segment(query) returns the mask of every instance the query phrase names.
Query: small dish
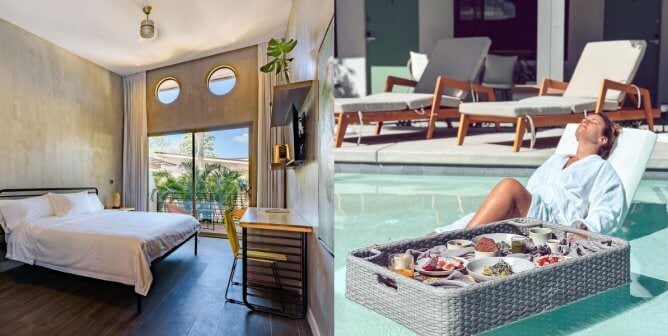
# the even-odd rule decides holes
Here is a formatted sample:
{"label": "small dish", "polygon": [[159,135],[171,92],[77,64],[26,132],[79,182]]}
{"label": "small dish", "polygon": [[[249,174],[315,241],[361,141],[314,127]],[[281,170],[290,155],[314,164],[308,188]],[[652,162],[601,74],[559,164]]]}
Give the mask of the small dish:
{"label": "small dish", "polygon": [[566,259],[564,256],[558,255],[553,255],[555,254],[551,255],[541,256],[534,260],[534,264],[540,267],[542,267],[558,263]]}
{"label": "small dish", "polygon": [[430,271],[424,270],[417,263],[415,266],[415,270],[421,274],[431,276],[445,276],[450,275],[453,271],[457,270],[461,270],[465,269],[468,262],[466,259],[455,257],[449,257],[445,258],[439,258],[439,264],[441,261],[441,259],[445,259],[444,261],[454,265],[451,261],[459,262],[461,264],[460,268],[455,266],[452,270],[447,270],[439,269]]}
{"label": "small dish", "polygon": [[483,258],[494,257],[496,256],[498,252],[484,252],[476,250],[474,250],[474,259],[479,259]]}
{"label": "small dish", "polygon": [[501,278],[501,276],[487,276],[482,274],[484,268],[493,266],[494,265],[501,260],[507,263],[511,268],[513,274],[515,274],[530,270],[536,267],[532,262],[524,259],[511,257],[490,257],[488,258],[483,258],[475,260],[467,264],[466,268],[469,274],[476,280],[482,282]]}
{"label": "small dish", "polygon": [[446,243],[447,247],[447,249],[453,249],[464,248],[469,247],[473,245],[473,242],[469,240],[461,239],[453,239],[455,240],[450,240]]}

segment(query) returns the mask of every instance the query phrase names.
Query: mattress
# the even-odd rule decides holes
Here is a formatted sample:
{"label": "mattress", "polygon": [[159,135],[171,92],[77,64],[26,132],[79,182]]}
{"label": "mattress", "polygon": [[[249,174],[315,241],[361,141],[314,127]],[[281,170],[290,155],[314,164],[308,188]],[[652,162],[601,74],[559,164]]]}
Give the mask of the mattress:
{"label": "mattress", "polygon": [[166,213],[134,212],[111,210],[101,210],[90,213],[63,217],[45,217],[29,223],[22,224],[12,231],[7,240],[7,258],[60,271],[134,286],[135,292],[142,295],[147,295],[153,279],[150,267],[153,260],[162,256],[186,240],[198,230],[199,224],[195,218],[189,215]]}

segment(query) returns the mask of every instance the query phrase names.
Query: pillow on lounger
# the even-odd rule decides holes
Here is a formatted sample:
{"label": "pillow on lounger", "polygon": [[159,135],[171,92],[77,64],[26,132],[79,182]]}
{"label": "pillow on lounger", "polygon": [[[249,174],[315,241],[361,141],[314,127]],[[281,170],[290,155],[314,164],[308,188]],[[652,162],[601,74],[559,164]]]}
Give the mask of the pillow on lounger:
{"label": "pillow on lounger", "polygon": [[54,211],[49,199],[45,194],[44,196],[40,196],[16,200],[0,200],[0,211],[4,220],[3,228],[8,234],[19,225],[20,225],[33,220],[54,215]]}
{"label": "pillow on lounger", "polygon": [[85,192],[62,194],[57,194],[51,193],[47,194],[52,204],[55,215],[60,217],[79,214],[87,213],[92,211],[92,207],[88,197],[88,191],[83,191]]}

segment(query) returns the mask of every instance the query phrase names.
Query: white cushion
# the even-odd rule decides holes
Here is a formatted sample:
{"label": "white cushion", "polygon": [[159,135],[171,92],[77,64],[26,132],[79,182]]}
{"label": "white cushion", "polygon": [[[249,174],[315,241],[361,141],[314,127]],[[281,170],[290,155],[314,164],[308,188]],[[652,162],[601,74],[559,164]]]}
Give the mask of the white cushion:
{"label": "white cushion", "polygon": [[[617,140],[608,160],[612,165],[623,184],[625,193],[627,208],[623,210],[625,216],[632,201],[641,180],[647,164],[658,138],[657,134],[646,130],[623,128],[621,133]],[[575,155],[578,144],[575,135],[578,124],[568,124],[565,129],[555,152],[557,154]]]}
{"label": "white cushion", "polygon": [[384,101],[366,97],[361,98],[338,98],[334,99],[335,113],[366,111],[393,111],[406,109],[406,103],[403,101]]}
{"label": "white cushion", "polygon": [[[360,98],[339,98],[335,99],[335,113],[348,112],[398,111],[409,109],[417,109],[430,107],[433,99],[433,94],[407,93],[384,92]],[[443,95],[440,106],[445,107],[451,107],[456,108],[461,103],[460,99]]]}
{"label": "white cushion", "polygon": [[[591,42],[587,43],[578,62],[568,86],[563,95],[565,97],[598,98],[603,80],[606,79],[624,83],[632,83],[634,77],[645,52],[646,42],[641,40],[624,40],[620,41]],[[618,91],[608,91],[606,95],[606,100],[622,101],[624,94]]]}
{"label": "white cushion", "polygon": [[47,194],[52,204],[55,215],[60,217],[65,216],[87,213],[92,211],[92,207],[88,197],[88,191],[83,191],[85,192],[62,194],[57,194],[51,193]]}
{"label": "white cushion", "polygon": [[[459,111],[464,114],[475,115],[513,117],[517,117],[527,115],[554,115],[576,113],[580,113],[585,111],[595,111],[596,99],[588,98],[567,97],[555,96],[536,96],[517,101],[491,102],[463,103],[459,105]],[[604,110],[608,111],[617,110],[618,106],[617,101],[606,101],[604,105]]]}
{"label": "white cushion", "polygon": [[104,209],[104,206],[101,202],[97,194],[93,193],[88,193],[88,198],[91,206],[91,210],[93,211],[102,210]]}
{"label": "white cushion", "polygon": [[420,79],[426,68],[428,63],[428,57],[426,54],[410,51],[410,71],[413,79],[418,80]]}
{"label": "white cushion", "polygon": [[54,210],[47,196],[39,196],[37,197],[33,197],[15,200],[0,200],[0,211],[4,217],[5,225],[3,228],[7,234],[20,225],[37,219],[54,215]]}

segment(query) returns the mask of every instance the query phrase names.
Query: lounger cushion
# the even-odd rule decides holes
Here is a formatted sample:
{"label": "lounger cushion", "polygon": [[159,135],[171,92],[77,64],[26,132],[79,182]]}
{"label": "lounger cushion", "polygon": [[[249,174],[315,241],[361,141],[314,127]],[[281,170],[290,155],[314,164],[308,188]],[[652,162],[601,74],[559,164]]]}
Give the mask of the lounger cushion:
{"label": "lounger cushion", "polygon": [[[435,89],[436,79],[440,76],[466,82],[473,82],[477,79],[486,55],[491,44],[491,40],[486,37],[474,37],[470,38],[465,38],[445,39],[439,40],[429,56],[429,61],[413,92],[420,93],[433,93]],[[466,91],[449,89],[446,89],[445,95],[461,99],[466,95]]]}
{"label": "lounger cushion", "polygon": [[[430,107],[432,103],[433,94],[401,93],[380,93],[361,98],[339,98],[335,99],[335,113],[348,112],[356,112],[391,111],[426,108]],[[455,108],[460,105],[460,100],[454,97],[446,96],[442,96],[441,107],[451,107]]]}
{"label": "lounger cushion", "polygon": [[335,109],[335,113],[366,111],[393,111],[406,109],[406,102],[399,100],[395,101],[381,100],[374,99],[369,97],[355,98],[336,98],[334,101]]}
{"label": "lounger cushion", "polygon": [[[624,128],[616,142],[612,152],[608,160],[612,165],[623,184],[628,208],[631,203],[657,140],[657,134],[646,130]],[[555,153],[573,155],[577,149],[577,142],[575,134],[578,124],[568,124],[560,140]],[[627,207],[625,214],[629,211]]]}
{"label": "lounger cushion", "polygon": [[[568,97],[598,98],[603,80],[607,79],[624,83],[632,83],[634,77],[645,52],[646,42],[641,40],[622,40],[618,41],[590,42],[586,44],[569,84],[563,96]],[[624,95],[618,91],[608,91],[606,95],[607,100],[621,101]]]}
{"label": "lounger cushion", "polygon": [[[572,97],[550,96],[535,96],[518,101],[496,102],[463,103],[458,106],[461,113],[472,115],[498,116],[505,117],[517,117],[527,115],[552,115],[567,114],[575,112],[594,111],[596,104],[596,99]],[[610,111],[619,109],[616,101],[607,101],[604,105],[604,110]]]}

